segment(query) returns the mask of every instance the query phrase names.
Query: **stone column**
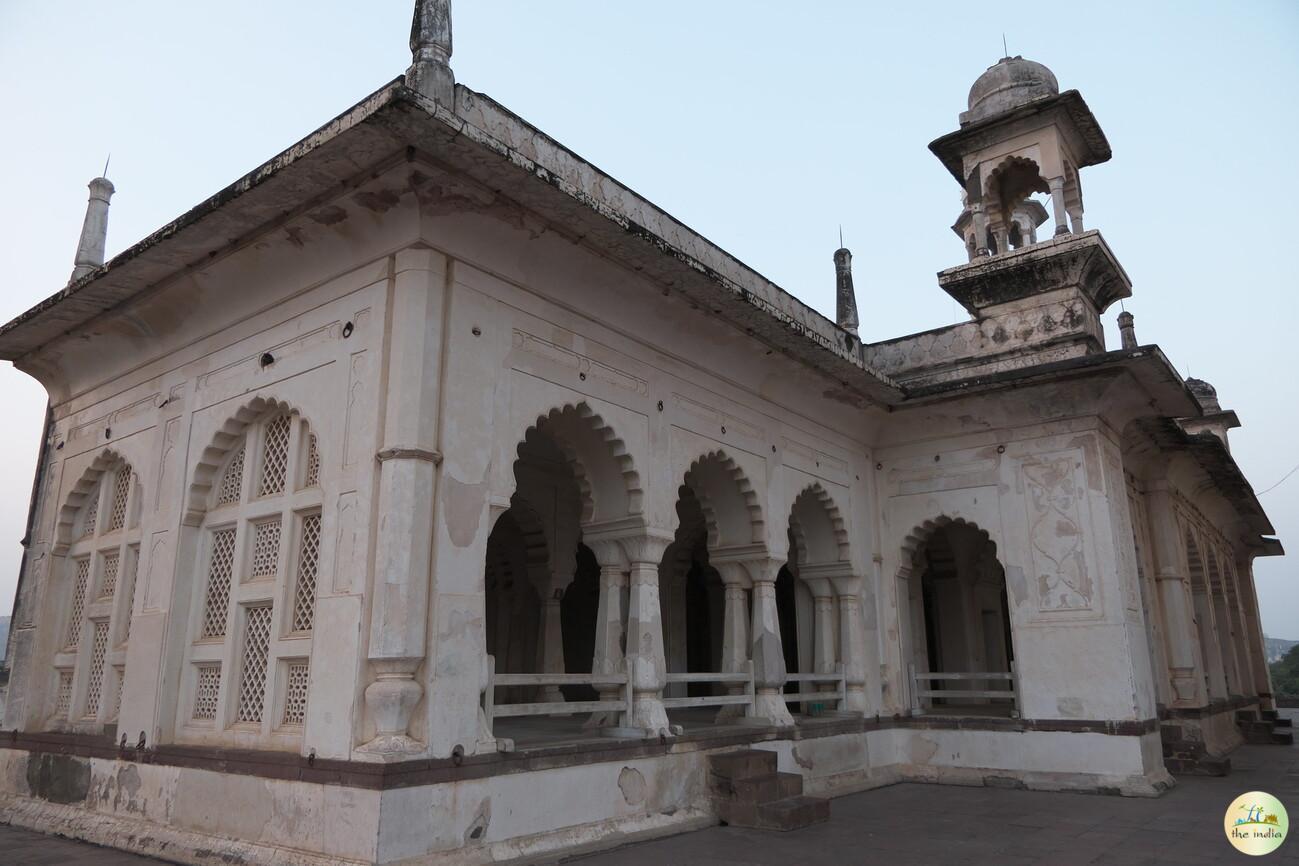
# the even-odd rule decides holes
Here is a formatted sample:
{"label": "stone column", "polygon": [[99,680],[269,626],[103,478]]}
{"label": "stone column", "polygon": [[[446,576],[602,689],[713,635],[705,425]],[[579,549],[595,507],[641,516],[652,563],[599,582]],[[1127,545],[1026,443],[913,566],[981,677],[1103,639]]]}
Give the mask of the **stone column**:
{"label": "stone column", "polygon": [[1205,706],[1208,700],[1191,593],[1182,562],[1183,543],[1167,481],[1158,481],[1149,485],[1147,495],[1152,551],[1156,568],[1155,579],[1160,606],[1163,612],[1169,678],[1172,691],[1172,706],[1181,708]]}
{"label": "stone column", "polygon": [[620,541],[630,567],[629,581],[630,589],[627,620],[626,659],[632,673],[633,705],[629,725],[657,733],[669,731],[670,727],[662,701],[662,692],[667,683],[667,669],[664,646],[659,588],[659,566],[672,537],[670,533],[647,532],[642,535]]}
{"label": "stone column", "polygon": [[987,239],[988,219],[981,202],[974,202],[969,205],[971,213],[975,236],[975,257],[990,256],[990,251],[987,245]]}
{"label": "stone column", "polygon": [[[623,648],[625,621],[623,599],[629,583],[629,568],[621,546],[615,541],[588,538],[583,541],[592,550],[600,567],[600,579],[595,642],[592,670],[594,674],[615,675],[626,672]],[[620,723],[617,712],[596,712],[584,723],[584,727],[616,726]],[[600,700],[617,700],[622,690],[616,686],[597,688]]]}
{"label": "stone column", "polygon": [[1071,234],[1067,222],[1067,215],[1064,194],[1065,177],[1061,176],[1049,179],[1048,183],[1053,209],[1053,217],[1055,224],[1054,234],[1057,236]]}
{"label": "stone column", "polygon": [[[816,578],[805,580],[812,593],[814,605],[813,628],[813,669],[816,674],[831,674],[835,672],[838,659],[838,630],[836,625],[833,589],[828,578]],[[819,690],[823,691],[834,688],[824,684]]]}
{"label": "stone column", "polygon": [[[724,585],[723,642],[721,657],[721,673],[739,673],[745,671],[749,657],[748,622],[748,595],[747,588],[751,582],[747,572],[739,562],[713,562]],[[718,720],[734,718],[752,714],[752,707],[735,705],[721,707],[717,715]],[[744,684],[728,684],[726,690],[728,695],[739,695],[745,692]]]}
{"label": "stone column", "polygon": [[436,448],[442,332],[441,314],[446,272],[446,260],[432,249],[407,249],[396,254],[392,288],[392,312],[387,357],[387,395],[375,511],[378,516],[368,658],[376,679],[365,689],[365,707],[375,736],[360,750],[381,756],[403,756],[423,751],[426,745],[410,735],[410,720],[424,690],[414,676],[426,654],[435,479],[441,457]]}
{"label": "stone column", "polygon": [[[563,674],[565,670],[563,650],[562,617],[561,607],[564,589],[551,585],[546,588],[542,597],[538,638],[538,654],[541,672],[547,674]],[[546,685],[541,687],[538,696],[538,702],[563,702],[565,698],[558,685]]]}
{"label": "stone column", "polygon": [[1083,223],[1083,212],[1081,206],[1075,206],[1067,208],[1067,212],[1069,217],[1071,234],[1080,234],[1084,232]]}
{"label": "stone column", "polygon": [[775,560],[758,560],[747,564],[753,586],[752,609],[752,650],[756,695],[756,715],[768,719],[775,727],[792,726],[794,722],[783,697],[783,689],[787,679],[775,594],[775,580],[782,563]]}
{"label": "stone column", "polygon": [[1237,559],[1236,572],[1244,617],[1244,626],[1248,657],[1252,669],[1255,692],[1260,698],[1260,708],[1265,709],[1276,709],[1270,677],[1270,670],[1266,661],[1266,655],[1252,571],[1252,558],[1247,554],[1240,554]]}
{"label": "stone column", "polygon": [[858,576],[846,576],[832,579],[838,615],[840,661],[844,666],[846,697],[841,709],[865,713],[867,706],[865,689],[866,683],[866,663],[865,630],[860,597],[862,578]]}

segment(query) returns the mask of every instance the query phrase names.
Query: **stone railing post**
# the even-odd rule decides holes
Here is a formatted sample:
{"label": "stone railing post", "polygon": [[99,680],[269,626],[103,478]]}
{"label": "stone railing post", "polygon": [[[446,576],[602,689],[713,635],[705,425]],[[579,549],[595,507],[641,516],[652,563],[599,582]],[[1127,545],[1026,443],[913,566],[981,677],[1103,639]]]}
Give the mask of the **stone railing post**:
{"label": "stone railing post", "polygon": [[764,559],[746,563],[753,584],[751,636],[756,696],[755,715],[768,719],[771,724],[779,727],[792,726],[794,722],[783,697],[783,689],[787,681],[787,671],[784,658],[775,593],[775,581],[782,563],[777,560]]}

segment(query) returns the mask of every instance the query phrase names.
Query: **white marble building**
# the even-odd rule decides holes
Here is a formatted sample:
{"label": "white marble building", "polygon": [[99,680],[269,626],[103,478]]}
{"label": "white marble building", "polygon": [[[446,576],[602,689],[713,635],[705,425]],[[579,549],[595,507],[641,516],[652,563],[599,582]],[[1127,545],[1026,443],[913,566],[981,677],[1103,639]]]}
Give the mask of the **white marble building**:
{"label": "white marble building", "polygon": [[[692,828],[718,820],[708,759],[744,746],[765,750],[810,793],[831,795],[908,779],[1157,796],[1178,772],[1222,772],[1241,738],[1277,739],[1250,562],[1282,548],[1226,444],[1235,420],[1205,382],[1184,382],[1157,347],[1138,345],[1128,315],[1121,348],[1107,351],[1100,317],[1132,287],[1100,233],[1083,230],[1080,170],[1111,155],[1088,105],[1039,64],[1007,57],[978,78],[958,129],[930,146],[963,189],[964,264],[941,272],[938,283],[971,313],[967,322],[872,345],[859,341],[848,251],[835,253],[841,315],[832,323],[486,96],[453,81],[449,3],[417,3],[410,70],[246,177],[104,264],[109,181],[96,178],[72,282],[0,331],[0,354],[47,387],[50,409],[8,654],[12,677],[0,740],[0,808],[10,822],[197,863],[490,863]],[[1037,234],[1048,215],[1033,193],[1050,194],[1055,234]]]}

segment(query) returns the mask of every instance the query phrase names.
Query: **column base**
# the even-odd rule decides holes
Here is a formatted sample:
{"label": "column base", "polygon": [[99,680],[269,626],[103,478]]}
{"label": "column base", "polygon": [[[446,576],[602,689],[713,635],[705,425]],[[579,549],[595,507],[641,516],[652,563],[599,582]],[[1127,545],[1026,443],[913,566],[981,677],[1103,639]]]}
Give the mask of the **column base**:
{"label": "column base", "polygon": [[767,719],[771,725],[778,727],[788,727],[794,725],[794,721],[782,694],[774,691],[759,691],[755,699],[755,716]]}
{"label": "column base", "polygon": [[635,727],[645,730],[651,734],[671,734],[671,726],[659,694],[655,693],[634,696],[630,724]]}
{"label": "column base", "polygon": [[357,753],[379,760],[408,760],[411,756],[423,754],[427,751],[426,745],[421,742],[403,734],[380,734],[370,741],[356,749]]}

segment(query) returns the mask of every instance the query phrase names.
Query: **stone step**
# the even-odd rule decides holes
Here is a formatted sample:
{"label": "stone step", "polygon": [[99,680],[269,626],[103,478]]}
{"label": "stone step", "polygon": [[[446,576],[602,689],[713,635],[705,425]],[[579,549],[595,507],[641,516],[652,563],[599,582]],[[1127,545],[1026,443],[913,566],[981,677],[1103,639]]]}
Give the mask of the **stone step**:
{"label": "stone step", "polygon": [[1293,745],[1294,741],[1294,735],[1293,731],[1274,731],[1271,736],[1271,743],[1278,745]]}
{"label": "stone step", "polygon": [[795,773],[776,773],[744,779],[729,780],[713,777],[713,793],[728,799],[758,804],[766,803],[803,794],[803,777]]}
{"label": "stone step", "polygon": [[1251,709],[1243,709],[1235,711],[1235,718],[1238,723],[1247,723],[1259,720],[1259,714],[1257,710]]}
{"label": "stone step", "polygon": [[727,781],[732,782],[743,779],[751,779],[775,774],[777,767],[777,755],[772,751],[752,749],[744,749],[715,755],[709,756],[710,777],[720,782]]}
{"label": "stone step", "polygon": [[1230,774],[1231,764],[1229,758],[1204,755],[1197,758],[1165,758],[1165,768],[1174,775],[1223,776]]}
{"label": "stone step", "polygon": [[1278,717],[1271,720],[1276,728],[1286,728],[1288,729],[1293,727],[1292,720],[1291,718],[1284,718]]}
{"label": "stone step", "polygon": [[768,803],[758,804],[727,801],[719,804],[719,814],[725,824],[744,828],[786,831],[803,828],[829,819],[830,803],[828,799],[800,795],[781,799]]}

